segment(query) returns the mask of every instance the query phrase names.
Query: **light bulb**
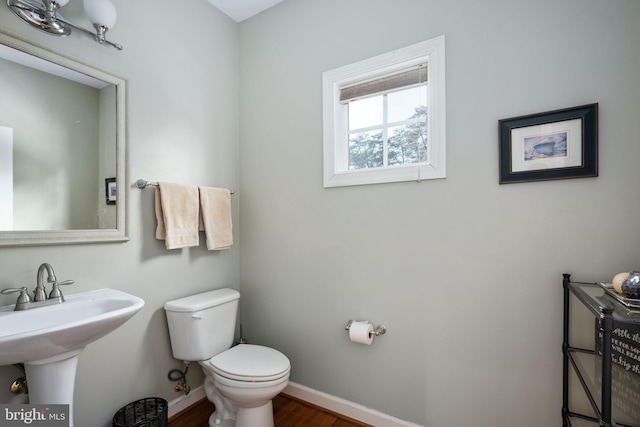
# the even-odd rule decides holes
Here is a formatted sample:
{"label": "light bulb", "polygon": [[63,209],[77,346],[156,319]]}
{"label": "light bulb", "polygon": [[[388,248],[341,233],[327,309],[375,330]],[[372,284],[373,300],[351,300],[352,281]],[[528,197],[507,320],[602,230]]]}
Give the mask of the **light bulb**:
{"label": "light bulb", "polygon": [[115,6],[108,0],[84,0],[83,4],[86,15],[93,24],[99,24],[110,29],[114,27],[117,19],[117,12]]}

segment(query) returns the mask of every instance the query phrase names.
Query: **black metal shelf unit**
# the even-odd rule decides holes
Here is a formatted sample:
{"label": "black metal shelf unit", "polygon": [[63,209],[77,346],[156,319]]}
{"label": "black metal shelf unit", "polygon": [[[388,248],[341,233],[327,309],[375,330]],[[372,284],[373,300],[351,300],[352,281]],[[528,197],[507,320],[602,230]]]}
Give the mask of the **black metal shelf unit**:
{"label": "black metal shelf unit", "polygon": [[[563,283],[564,299],[563,360],[563,405],[562,409],[563,427],[640,427],[640,310],[629,309],[607,293],[603,287],[595,283],[571,282],[570,274],[564,274]],[[594,349],[575,348],[569,343],[570,321],[570,294],[574,295],[595,317]],[[588,415],[569,410],[569,381],[570,369],[575,373],[583,389],[595,415]]]}

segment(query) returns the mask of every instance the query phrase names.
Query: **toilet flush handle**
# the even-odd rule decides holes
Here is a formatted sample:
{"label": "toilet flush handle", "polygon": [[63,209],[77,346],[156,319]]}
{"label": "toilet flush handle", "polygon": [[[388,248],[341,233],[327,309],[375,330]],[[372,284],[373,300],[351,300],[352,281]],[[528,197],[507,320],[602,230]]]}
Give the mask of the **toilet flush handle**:
{"label": "toilet flush handle", "polygon": [[197,312],[199,313],[195,313],[190,316],[194,319],[201,320],[202,318],[202,312]]}

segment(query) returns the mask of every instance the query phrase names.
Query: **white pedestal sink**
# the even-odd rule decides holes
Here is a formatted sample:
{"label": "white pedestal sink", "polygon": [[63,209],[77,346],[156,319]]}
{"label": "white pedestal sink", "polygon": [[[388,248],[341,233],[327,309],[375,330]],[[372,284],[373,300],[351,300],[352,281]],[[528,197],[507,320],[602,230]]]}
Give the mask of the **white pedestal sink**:
{"label": "white pedestal sink", "polygon": [[65,296],[65,303],[19,311],[13,311],[15,305],[0,307],[0,324],[4,325],[0,333],[0,365],[24,363],[29,390],[29,404],[69,404],[70,427],[73,427],[73,398],[78,356],[86,345],[106,335],[119,327],[143,307],[144,302],[141,298],[113,289],[101,289]]}

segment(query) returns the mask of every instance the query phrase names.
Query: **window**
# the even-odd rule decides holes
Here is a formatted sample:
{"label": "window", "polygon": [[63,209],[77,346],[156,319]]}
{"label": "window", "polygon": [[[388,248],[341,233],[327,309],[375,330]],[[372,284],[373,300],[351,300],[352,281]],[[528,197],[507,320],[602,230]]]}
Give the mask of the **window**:
{"label": "window", "polygon": [[441,178],[445,178],[445,108],[444,35],[406,48],[323,73],[324,131],[324,187],[330,187]]}

